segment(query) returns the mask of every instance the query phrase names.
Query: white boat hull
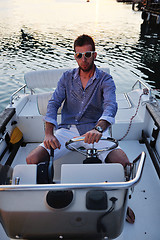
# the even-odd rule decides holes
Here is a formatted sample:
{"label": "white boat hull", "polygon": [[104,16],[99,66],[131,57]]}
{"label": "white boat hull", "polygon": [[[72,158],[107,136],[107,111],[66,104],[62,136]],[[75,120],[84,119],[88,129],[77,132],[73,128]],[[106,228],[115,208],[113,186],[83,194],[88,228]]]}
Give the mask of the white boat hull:
{"label": "white boat hull", "polygon": [[[0,217],[3,228],[0,229],[0,234],[3,240],[14,239],[92,239],[117,239],[121,240],[125,239],[159,239],[159,227],[160,217],[158,213],[160,210],[160,184],[159,180],[160,172],[159,162],[160,150],[160,136],[159,132],[160,126],[159,119],[160,113],[159,106],[155,100],[148,94],[143,94],[143,90],[137,89],[125,94],[118,94],[117,97],[119,108],[116,118],[116,123],[112,126],[111,131],[112,136],[116,139],[120,139],[119,143],[126,153],[131,162],[140,154],[142,153],[139,164],[137,168],[137,173],[130,181],[126,181],[123,167],[119,164],[83,164],[84,156],[78,153],[70,153],[64,158],[59,159],[54,162],[54,166],[55,172],[53,180],[54,184],[37,184],[37,165],[26,165],[26,157],[30,151],[36,147],[43,140],[44,134],[44,130],[43,115],[46,110],[46,105],[50,93],[34,94],[30,94],[26,93],[22,94],[17,93],[12,95],[10,105],[1,116],[0,132],[1,136],[0,148],[1,164],[1,175],[0,196]],[[6,141],[7,135],[11,136],[12,131],[16,126],[23,134],[23,139],[14,145],[14,149],[10,151]],[[33,90],[37,87],[43,86],[38,82],[39,77],[43,83],[42,71],[29,74],[25,77],[27,86]],[[45,85],[49,87],[55,87],[60,74],[64,71],[50,70],[52,71],[44,71],[43,78],[46,73]],[[136,217],[135,225],[131,225],[125,221],[126,211],[128,205],[134,210]],[[132,188],[137,185],[131,199],[128,197]],[[13,175],[5,166],[6,162],[13,171]],[[55,75],[55,84],[50,81]],[[55,200],[55,194],[61,197]],[[60,120],[60,111],[57,119]],[[144,164],[145,156],[146,154],[146,163]],[[34,81],[34,73],[36,76]]]}

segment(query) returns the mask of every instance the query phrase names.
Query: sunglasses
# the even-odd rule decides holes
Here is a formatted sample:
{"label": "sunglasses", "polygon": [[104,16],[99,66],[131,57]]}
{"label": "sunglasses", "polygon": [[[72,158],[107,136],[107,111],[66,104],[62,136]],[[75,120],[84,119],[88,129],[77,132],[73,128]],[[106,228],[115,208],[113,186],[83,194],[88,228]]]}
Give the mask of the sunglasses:
{"label": "sunglasses", "polygon": [[86,58],[91,58],[93,53],[95,53],[95,51],[89,51],[82,53],[78,52],[74,54],[76,59],[81,59],[84,54],[85,59]]}

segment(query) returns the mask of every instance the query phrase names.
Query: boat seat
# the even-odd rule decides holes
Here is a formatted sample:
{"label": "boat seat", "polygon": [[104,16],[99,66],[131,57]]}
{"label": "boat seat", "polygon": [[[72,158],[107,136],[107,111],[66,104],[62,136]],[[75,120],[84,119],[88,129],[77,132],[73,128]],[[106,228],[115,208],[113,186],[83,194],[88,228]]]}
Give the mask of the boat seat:
{"label": "boat seat", "polygon": [[[107,182],[123,182],[125,179],[123,166],[120,164],[115,164],[111,163],[113,164],[63,164],[61,167],[61,183],[88,183]],[[21,165],[16,165],[13,170],[12,184],[36,184],[37,180],[37,165],[35,164],[28,165],[24,164],[19,164]]]}
{"label": "boat seat", "polygon": [[[48,102],[51,97],[54,90],[57,86],[57,83],[65,70],[66,71],[70,69],[53,69],[51,70],[46,70],[34,71],[26,73],[24,77],[27,87],[33,90],[36,88],[41,89],[53,89],[52,92],[48,92],[37,94],[36,103],[36,109],[37,109],[39,114],[45,116],[47,110],[47,106]],[[101,70],[102,70],[109,73],[109,69],[107,68],[101,68]],[[58,110],[58,114],[61,114],[61,111],[63,104],[62,105]],[[29,115],[29,110],[26,105],[27,112]]]}
{"label": "boat seat", "polygon": [[124,170],[123,166],[121,164],[115,163],[117,164],[111,163],[113,164],[63,164],[61,168],[61,183],[87,183],[108,182],[121,182],[125,181]]}
{"label": "boat seat", "polygon": [[[65,71],[66,71],[71,69],[52,69],[50,70],[45,70],[33,71],[29,72],[24,75],[25,82],[28,88],[32,89],[32,90],[36,88],[43,89],[47,88],[52,89],[50,88],[55,88],[57,87],[57,83],[62,75]],[[109,68],[99,68],[102,70],[108,73],[110,73],[110,72]]]}
{"label": "boat seat", "polygon": [[16,165],[13,170],[12,184],[14,185],[15,184],[36,184],[37,180],[37,165],[35,164],[28,165],[24,164],[19,164],[21,165]]}
{"label": "boat seat", "polygon": [[51,99],[52,95],[51,91],[50,93],[46,93],[38,94],[37,97],[37,102],[38,110],[41,115],[45,116],[47,109],[47,107],[46,107],[48,103],[49,99]]}
{"label": "boat seat", "polygon": [[[37,102],[38,110],[40,114],[41,115],[45,116],[46,115],[48,102],[51,98],[53,93],[54,92],[49,92],[51,93],[46,93],[38,94],[37,97]],[[58,113],[56,114],[60,115],[61,114],[61,110],[63,105],[63,103],[59,109],[58,108]]]}
{"label": "boat seat", "polygon": [[[44,125],[43,116],[45,116],[47,109],[48,101],[51,97],[63,72],[70,69],[54,69],[50,70],[46,70],[34,71],[26,73],[24,77],[27,87],[31,89],[32,90],[32,94],[30,95],[26,95],[25,99],[25,103],[23,106],[23,108],[19,109],[18,119],[19,121],[19,127],[23,126],[24,140],[26,142],[42,142],[44,138]],[[57,122],[60,123],[61,121],[61,111],[63,104],[63,102],[61,107],[60,107],[58,111]],[[109,73],[109,70],[110,69],[106,68],[101,69]],[[36,88],[41,89],[37,91],[39,93],[34,93],[38,89]],[[37,135],[33,134],[33,132],[37,132]]]}
{"label": "boat seat", "polygon": [[53,69],[51,70],[45,70],[33,71],[29,72],[24,75],[25,82],[28,88],[32,89],[39,88],[37,89],[52,88],[56,88],[58,80],[59,80],[63,73],[64,72],[70,69]]}

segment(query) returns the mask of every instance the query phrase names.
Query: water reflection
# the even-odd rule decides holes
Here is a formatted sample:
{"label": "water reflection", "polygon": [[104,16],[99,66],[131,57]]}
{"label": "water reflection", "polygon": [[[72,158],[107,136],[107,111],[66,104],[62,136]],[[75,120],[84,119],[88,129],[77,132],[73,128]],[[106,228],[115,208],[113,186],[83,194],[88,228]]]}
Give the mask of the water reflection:
{"label": "water reflection", "polygon": [[149,21],[144,21],[141,25],[141,36],[150,35],[154,35],[154,34],[158,36],[159,38],[160,36],[160,25],[158,24],[154,24],[147,22]]}
{"label": "water reflection", "polygon": [[142,63],[146,66],[146,68],[142,67],[144,68],[139,67],[140,71],[144,73],[147,77],[144,77],[144,80],[150,84],[153,87],[151,88],[159,91],[155,93],[158,99],[159,97],[160,99],[160,30],[157,26],[157,25],[152,27],[152,28],[147,25],[149,24],[145,22],[141,24],[141,35],[139,43],[141,51],[142,51],[142,55],[141,59]]}
{"label": "water reflection", "polygon": [[30,0],[0,0],[0,7],[1,11],[0,20],[0,53],[1,57],[0,66],[0,111],[6,106],[10,94],[20,86],[24,81],[23,77],[24,73],[32,70],[56,68],[60,67],[71,68],[77,66],[73,54],[73,41],[79,34],[86,33],[94,37],[96,43],[98,55],[96,62],[97,66],[102,67],[109,67],[116,83],[117,87],[117,91],[128,91],[138,78],[142,79],[148,83],[153,88],[160,89],[160,71],[160,40],[159,35],[142,25],[141,13],[132,11],[131,5],[120,4],[113,0],[93,0],[88,3],[83,0],[78,0],[74,1],[68,0],[64,1],[48,0],[35,0],[34,2]]}

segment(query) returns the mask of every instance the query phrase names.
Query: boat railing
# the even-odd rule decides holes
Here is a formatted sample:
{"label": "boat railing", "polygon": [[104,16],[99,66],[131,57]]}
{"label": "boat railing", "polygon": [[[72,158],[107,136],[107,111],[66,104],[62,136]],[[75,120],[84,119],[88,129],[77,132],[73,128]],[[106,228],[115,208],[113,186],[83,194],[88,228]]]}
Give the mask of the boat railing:
{"label": "boat railing", "polygon": [[152,94],[151,88],[145,83],[141,80],[139,78],[134,84],[132,87],[132,89],[133,91],[135,87],[138,83],[139,84],[139,88],[142,89],[142,86],[148,90],[149,97],[149,101],[152,102],[153,98],[154,98]]}
{"label": "boat railing", "polygon": [[10,98],[10,107],[12,107],[14,96],[18,93],[23,89],[24,89],[24,93],[26,93],[26,89],[27,85],[25,84],[22,86],[13,93]]}
{"label": "boat railing", "polygon": [[146,155],[145,152],[142,152],[140,156],[140,158],[136,173],[134,178],[128,181],[124,182],[110,182],[90,183],[83,183],[61,184],[46,184],[20,185],[1,185],[0,187],[0,191],[40,191],[45,190],[43,191],[56,190],[66,190],[73,189],[71,190],[83,189],[87,189],[94,188],[107,190],[111,191],[112,190],[117,190],[133,188],[140,180],[142,175]]}
{"label": "boat railing", "polygon": [[[32,95],[34,92],[33,88],[38,87],[38,89],[41,85],[38,81],[38,84],[40,85],[36,85],[37,83],[37,81],[35,79],[35,74],[37,77],[39,81],[40,77],[42,78],[41,80],[43,83],[42,85],[48,87],[48,86],[50,87],[51,86],[46,84],[48,84],[47,80],[46,81],[44,81],[43,77],[46,75],[52,76],[52,75],[55,71],[55,70],[46,71],[48,70],[46,70],[44,71],[30,72],[26,74],[25,79],[26,77],[26,84],[25,84],[18,89],[11,95],[10,100],[10,107],[12,107],[13,102],[15,95],[21,91],[23,89],[24,89],[24,93],[26,93],[26,86],[31,92]],[[152,91],[151,93],[151,88],[145,83],[142,80],[138,79],[134,84],[132,87],[132,91],[134,89],[137,84],[139,84],[139,87],[141,90],[143,85],[148,90],[149,94],[149,100],[151,101],[153,100]],[[132,107],[132,105],[129,99],[127,98],[128,103],[130,108]],[[102,70],[106,70],[104,71],[109,72],[109,70],[107,69],[103,69],[102,67]],[[57,73],[61,74],[62,73],[61,71],[57,72],[56,70]],[[48,79],[47,77],[45,78]],[[43,82],[47,82],[45,83]],[[28,81],[30,82],[27,82]]]}
{"label": "boat railing", "polygon": [[128,108],[126,109],[131,108],[133,107],[133,105],[127,93],[124,93],[124,96],[128,104]]}

